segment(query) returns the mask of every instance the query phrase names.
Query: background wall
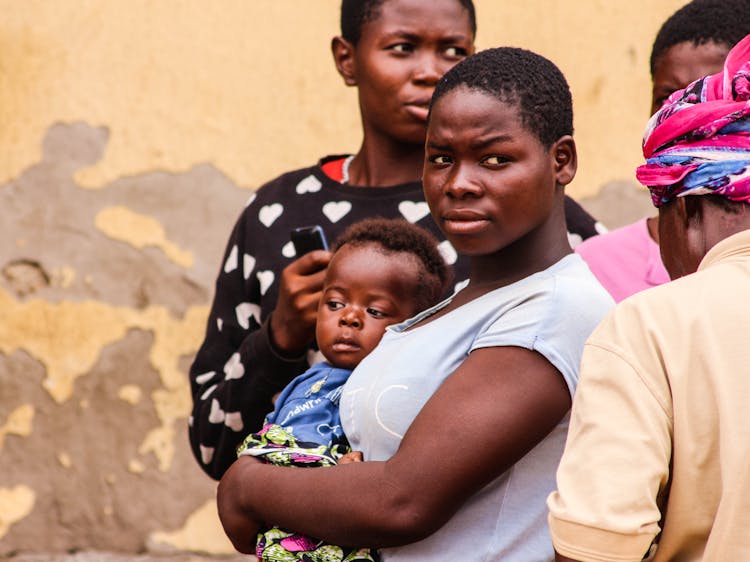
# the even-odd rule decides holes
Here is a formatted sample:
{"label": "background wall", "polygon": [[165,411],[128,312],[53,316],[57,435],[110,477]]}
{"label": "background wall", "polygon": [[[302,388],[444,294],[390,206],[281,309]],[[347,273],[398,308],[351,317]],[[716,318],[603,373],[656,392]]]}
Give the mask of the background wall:
{"label": "background wall", "polygon": [[[214,280],[228,232],[253,188],[284,171],[312,163],[324,153],[355,152],[360,142],[355,90],[344,87],[331,62],[329,40],[338,30],[338,0],[227,0],[209,3],[192,0],[66,0],[61,2],[0,0],[0,293],[0,555],[16,551],[66,551],[78,549],[232,552],[215,519],[214,484],[197,468],[187,445],[186,422],[191,407],[186,371],[202,337]],[[526,0],[478,0],[478,48],[508,44],[532,49],[556,61],[571,82],[580,155],[579,175],[569,190],[611,228],[649,212],[648,197],[632,183],[650,98],[648,55],[657,28],[684,0]]]}

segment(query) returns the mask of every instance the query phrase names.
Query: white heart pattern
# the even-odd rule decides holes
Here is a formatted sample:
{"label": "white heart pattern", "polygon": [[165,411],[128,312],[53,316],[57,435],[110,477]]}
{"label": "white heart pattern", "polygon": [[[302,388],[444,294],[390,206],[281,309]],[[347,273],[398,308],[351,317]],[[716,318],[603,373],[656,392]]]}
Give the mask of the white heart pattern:
{"label": "white heart pattern", "polygon": [[273,204],[264,206],[260,209],[259,214],[259,221],[267,227],[270,227],[283,212],[284,209],[282,204],[278,203],[273,203]]}
{"label": "white heart pattern", "polygon": [[426,202],[401,201],[398,207],[400,213],[411,223],[415,223],[430,213],[429,208]]}
{"label": "white heart pattern", "polygon": [[296,256],[296,250],[295,252],[294,244],[290,241],[289,240],[282,248],[282,255],[287,258],[292,258]]}
{"label": "white heart pattern", "polygon": [[238,432],[242,430],[244,426],[242,421],[241,412],[227,412],[225,418],[224,424],[233,430],[233,431]]}
{"label": "white heart pattern", "polygon": [[224,265],[224,272],[229,273],[233,271],[237,268],[238,262],[238,249],[237,245],[234,245],[231,250],[229,255]]}
{"label": "white heart pattern", "polygon": [[567,234],[569,243],[572,249],[575,249],[583,240],[580,234],[569,232]]}
{"label": "white heart pattern", "polygon": [[207,389],[201,396],[201,400],[205,400],[214,392],[218,385],[213,385]]}
{"label": "white heart pattern", "polygon": [[269,270],[263,270],[265,271],[260,271],[255,275],[260,283],[260,289],[261,295],[264,295],[270,286],[273,282],[275,278],[273,271]]}
{"label": "white heart pattern", "polygon": [[257,194],[256,193],[252,193],[254,194],[251,194],[247,201],[246,200],[245,207],[246,207],[253,203],[253,202],[256,198]]}
{"label": "white heart pattern", "polygon": [[201,458],[204,465],[208,465],[211,461],[213,457],[215,449],[211,447],[207,447],[200,445]]}
{"label": "white heart pattern", "polygon": [[252,255],[248,254],[244,254],[243,259],[243,275],[245,280],[249,279],[250,276],[254,268],[256,263],[256,259]]}
{"label": "white heart pattern", "polygon": [[322,183],[313,175],[309,175],[299,182],[296,187],[296,192],[299,194],[312,193],[317,192],[321,189]]}
{"label": "white heart pattern", "polygon": [[235,352],[230,358],[224,366],[225,380],[236,379],[242,378],[245,372],[244,367],[241,361],[239,353]]}
{"label": "white heart pattern", "polygon": [[202,385],[216,375],[215,371],[210,371],[196,376],[195,380],[198,384]]}
{"label": "white heart pattern", "polygon": [[212,423],[223,423],[225,419],[225,412],[221,408],[217,399],[212,399],[210,412],[208,420]]}
{"label": "white heart pattern", "polygon": [[223,328],[223,319],[221,318],[217,318],[217,328],[219,332],[221,332]]}
{"label": "white heart pattern", "polygon": [[259,305],[254,303],[245,302],[238,305],[235,309],[237,320],[240,326],[245,330],[249,329],[250,324],[248,319],[252,316],[258,325],[260,325],[260,312],[261,310]]}
{"label": "white heart pattern", "polygon": [[445,240],[438,245],[438,249],[443,257],[447,264],[452,265],[457,261],[458,254],[449,241]]}
{"label": "white heart pattern", "polygon": [[351,203],[347,201],[341,201],[339,202],[329,202],[324,205],[322,209],[323,212],[332,223],[336,223],[350,211],[352,207]]}

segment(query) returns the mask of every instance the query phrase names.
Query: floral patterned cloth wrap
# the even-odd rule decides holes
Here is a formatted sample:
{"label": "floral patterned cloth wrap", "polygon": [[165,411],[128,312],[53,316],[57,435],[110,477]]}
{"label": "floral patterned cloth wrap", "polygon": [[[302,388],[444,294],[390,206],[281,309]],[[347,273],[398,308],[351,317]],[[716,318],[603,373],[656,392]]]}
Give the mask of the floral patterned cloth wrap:
{"label": "floral patterned cloth wrap", "polygon": [[657,208],[681,196],[712,194],[721,196],[733,201],[750,201],[750,34],[732,48],[725,61],[723,72],[701,78],[683,89],[674,92],[660,109],[650,119],[644,135],[643,148],[646,163],[636,170],[637,179],[650,190],[653,203]]}
{"label": "floral patterned cloth wrap", "polygon": [[[327,467],[336,465],[339,458],[351,450],[344,440],[325,445],[298,440],[294,435],[279,425],[266,423],[260,432],[248,436],[238,448],[238,456],[247,455],[254,456],[274,465],[302,467]],[[302,561],[307,562],[378,562],[380,558],[374,549],[345,547],[327,544],[322,541],[275,527],[259,532],[256,550],[256,555],[260,561],[286,562]]]}

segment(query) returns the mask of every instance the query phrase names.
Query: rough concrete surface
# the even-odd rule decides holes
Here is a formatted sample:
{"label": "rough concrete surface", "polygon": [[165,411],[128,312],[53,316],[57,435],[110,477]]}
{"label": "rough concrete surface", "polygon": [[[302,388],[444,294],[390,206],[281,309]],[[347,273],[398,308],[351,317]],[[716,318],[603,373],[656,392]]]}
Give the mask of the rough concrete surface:
{"label": "rough concrete surface", "polygon": [[597,196],[582,199],[578,202],[593,216],[610,230],[624,226],[645,217],[653,216],[657,214],[647,191],[635,182],[623,181],[606,183]]}
{"label": "rough concrete surface", "polygon": [[[101,549],[124,552],[152,552],[146,543],[167,542],[179,551],[199,550],[198,540],[217,547],[211,554],[228,553],[222,534],[201,536],[208,526],[203,519],[191,519],[212,509],[216,483],[201,472],[188,447],[187,424],[190,406],[187,370],[205,327],[205,316],[226,240],[250,193],[233,184],[213,166],[202,165],[180,174],[156,172],[123,178],[94,190],[77,185],[75,173],[99,160],[107,147],[108,129],[76,123],[51,126],[43,143],[41,159],[8,184],[0,185],[0,538],[0,557],[16,552],[30,553],[13,561],[31,561],[31,552],[84,552]],[[97,560],[98,553],[44,560]],[[188,555],[170,560],[202,560]]]}

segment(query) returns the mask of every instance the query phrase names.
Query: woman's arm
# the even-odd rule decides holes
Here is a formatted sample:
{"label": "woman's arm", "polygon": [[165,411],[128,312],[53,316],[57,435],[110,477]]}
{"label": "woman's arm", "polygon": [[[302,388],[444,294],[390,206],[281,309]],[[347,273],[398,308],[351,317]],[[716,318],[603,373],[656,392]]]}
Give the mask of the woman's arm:
{"label": "woman's arm", "polygon": [[[223,519],[233,522],[224,528],[235,544],[244,532],[242,522],[247,520],[250,530],[257,520],[281,526],[337,544],[364,544],[374,547],[392,546],[414,542],[434,533],[455,513],[467,498],[505,471],[543,439],[563,417],[570,407],[570,396],[561,374],[541,354],[517,347],[495,347],[476,350],[441,386],[423,408],[404,437],[397,453],[389,461],[357,463],[318,470],[277,467],[238,460],[220,481],[218,500]],[[457,428],[461,428],[460,439],[455,439]]]}

